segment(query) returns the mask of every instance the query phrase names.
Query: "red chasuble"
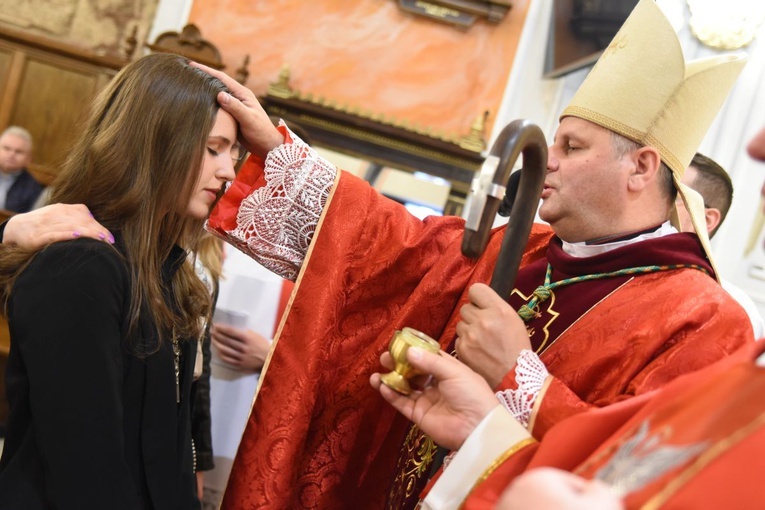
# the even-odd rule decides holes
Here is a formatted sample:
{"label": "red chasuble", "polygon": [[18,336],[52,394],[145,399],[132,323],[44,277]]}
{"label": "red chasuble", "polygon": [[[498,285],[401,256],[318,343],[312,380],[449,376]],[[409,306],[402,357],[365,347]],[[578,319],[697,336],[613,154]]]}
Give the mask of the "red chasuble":
{"label": "red chasuble", "polygon": [[761,508],[765,496],[760,479],[765,467],[765,368],[754,364],[751,359],[762,352],[765,345],[759,345],[754,349],[742,349],[739,353],[708,368],[680,378],[661,390],[605,408],[577,415],[554,426],[540,444],[529,447],[503,464],[472,491],[464,506],[465,510],[487,510],[493,508],[498,498],[516,476],[525,469],[546,466],[568,470],[588,478],[599,478],[612,486],[623,496],[626,508],[700,509],[705,508]]}
{"label": "red chasuble", "polygon": [[[547,262],[554,268],[552,282],[578,276],[612,272],[624,268],[659,268],[677,264],[694,265],[704,269],[661,270],[639,276],[630,274],[599,280],[586,281],[555,289],[552,297],[540,306],[539,318],[528,322],[532,343],[553,378],[537,399],[530,421],[532,435],[540,440],[549,427],[568,416],[595,407],[602,407],[661,387],[679,375],[703,368],[733,352],[753,339],[751,328],[747,325],[745,312],[722,288],[711,281],[712,270],[705,259],[694,234],[675,234],[645,241],[587,258],[576,258],[566,254],[557,238],[551,242],[546,259],[532,264],[520,274],[510,302],[516,309],[526,301],[517,299],[519,294],[529,294],[543,277]],[[502,381],[501,388],[516,388],[515,374],[512,370]]]}
{"label": "red chasuble", "polygon": [[[389,406],[369,384],[369,376],[380,369],[379,356],[385,351],[395,330],[407,326],[421,330],[447,346],[453,340],[460,310],[471,282],[489,282],[504,229],[495,232],[484,257],[476,263],[460,253],[464,221],[455,217],[419,220],[411,216],[401,205],[381,196],[364,182],[344,174],[333,192],[296,285],[296,290],[263,375],[258,394],[235,461],[222,507],[226,509],[273,508],[382,508],[391,488],[394,468],[410,423]],[[542,257],[552,233],[540,225],[533,230],[524,262]]]}
{"label": "red chasuble", "polygon": [[[332,192],[299,275],[293,297],[261,379],[261,385],[236,458],[223,504],[223,509],[284,508],[383,508],[396,476],[405,483],[395,485],[407,493],[391,495],[397,500],[416,500],[419,491],[412,478],[427,478],[428,463],[414,458],[402,475],[395,468],[409,424],[369,386],[369,374],[380,370],[379,359],[395,330],[407,326],[423,331],[447,347],[453,340],[460,310],[472,282],[489,282],[504,229],[494,231],[485,254],[477,262],[466,259],[460,251],[464,221],[455,217],[415,219],[400,205],[381,196],[364,182],[343,173]],[[543,357],[555,379],[536,418],[544,426],[590,405],[600,405],[654,388],[676,376],[717,360],[753,336],[745,312],[708,276],[693,268],[633,278],[610,294],[587,293],[586,313],[562,314],[569,326]],[[534,226],[522,265],[543,259],[552,234],[548,227]],[[721,345],[695,329],[727,327],[728,339]],[[224,234],[232,219],[213,213],[210,226]],[[236,181],[260,182],[263,178],[251,166],[241,171]],[[412,448],[415,456],[428,448],[419,443]],[[566,305],[559,299],[556,303],[565,313]],[[242,193],[235,182],[233,194]],[[640,251],[638,244],[626,249]]]}

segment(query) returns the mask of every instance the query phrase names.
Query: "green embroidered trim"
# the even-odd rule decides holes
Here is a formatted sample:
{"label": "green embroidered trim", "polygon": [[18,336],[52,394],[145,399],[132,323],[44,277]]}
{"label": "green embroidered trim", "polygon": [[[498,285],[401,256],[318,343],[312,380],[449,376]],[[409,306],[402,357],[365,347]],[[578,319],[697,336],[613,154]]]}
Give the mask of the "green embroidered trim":
{"label": "green embroidered trim", "polygon": [[668,265],[660,266],[656,265],[628,268],[606,273],[597,273],[574,277],[551,283],[552,266],[548,263],[544,284],[535,289],[529,302],[521,307],[518,311],[518,315],[526,322],[538,316],[535,308],[550,297],[554,289],[575,283],[586,281],[603,279],[621,276],[627,276],[660,272],[665,271],[688,268],[699,270],[709,275],[708,271],[700,265],[692,264],[686,264]]}

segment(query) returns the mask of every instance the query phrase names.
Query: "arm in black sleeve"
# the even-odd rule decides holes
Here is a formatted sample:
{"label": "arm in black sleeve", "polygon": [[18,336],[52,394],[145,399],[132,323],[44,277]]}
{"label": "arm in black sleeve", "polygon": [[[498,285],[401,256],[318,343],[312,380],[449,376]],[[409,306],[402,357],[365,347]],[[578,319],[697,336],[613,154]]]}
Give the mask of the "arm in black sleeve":
{"label": "arm in black sleeve", "polygon": [[125,266],[116,251],[103,243],[87,239],[54,244],[41,251],[18,279],[12,293],[10,307],[11,336],[20,350],[29,380],[29,397],[36,443],[45,469],[44,491],[51,506],[60,509],[90,508],[135,509],[143,506],[125,457],[123,390],[123,356],[122,325],[129,282]]}

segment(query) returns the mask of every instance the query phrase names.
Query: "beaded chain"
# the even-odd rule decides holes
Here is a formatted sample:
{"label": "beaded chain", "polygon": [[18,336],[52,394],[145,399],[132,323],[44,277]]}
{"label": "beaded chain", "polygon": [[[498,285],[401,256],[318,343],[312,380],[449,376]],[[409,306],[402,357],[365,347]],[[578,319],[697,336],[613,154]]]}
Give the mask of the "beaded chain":
{"label": "beaded chain", "polygon": [[176,403],[179,404],[181,395],[180,394],[180,365],[181,349],[179,340],[175,334],[175,330],[173,327],[172,340],[172,347],[174,359],[174,370],[176,386]]}
{"label": "beaded chain", "polygon": [[678,269],[689,268],[699,270],[706,274],[710,274],[706,269],[699,265],[693,264],[682,264],[658,266],[658,265],[643,266],[628,268],[606,273],[599,273],[591,274],[569,278],[551,283],[552,266],[548,263],[545,277],[544,284],[535,289],[529,302],[521,307],[518,311],[518,314],[525,323],[539,314],[533,310],[537,305],[547,300],[551,295],[553,290],[570,284],[586,281],[604,279],[613,277],[652,273]]}

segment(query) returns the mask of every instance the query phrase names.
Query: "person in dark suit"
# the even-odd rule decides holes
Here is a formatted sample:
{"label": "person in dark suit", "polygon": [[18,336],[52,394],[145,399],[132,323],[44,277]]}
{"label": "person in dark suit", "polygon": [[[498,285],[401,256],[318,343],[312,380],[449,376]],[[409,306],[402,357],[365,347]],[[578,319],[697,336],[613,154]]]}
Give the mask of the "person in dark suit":
{"label": "person in dark suit", "polygon": [[10,126],[0,136],[0,208],[19,213],[31,211],[44,188],[27,170],[27,166],[31,163],[32,151],[32,137],[27,130],[17,126]]}
{"label": "person in dark suit", "polygon": [[7,371],[7,388],[10,411],[5,446],[0,463],[0,509],[199,509],[194,486],[191,415],[196,346],[210,308],[211,295],[186,259],[202,232],[202,224],[224,183],[234,178],[234,161],[240,154],[235,119],[218,107],[215,97],[227,87],[179,57],[167,54],[149,55],[125,67],[99,96],[84,133],[66,161],[51,201],[66,204],[85,204],[109,229],[113,244],[77,236],[32,252],[10,245],[0,246],[0,282],[12,336]]}

